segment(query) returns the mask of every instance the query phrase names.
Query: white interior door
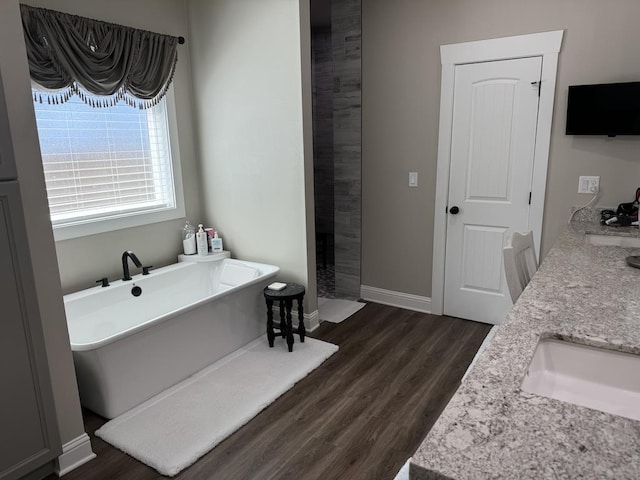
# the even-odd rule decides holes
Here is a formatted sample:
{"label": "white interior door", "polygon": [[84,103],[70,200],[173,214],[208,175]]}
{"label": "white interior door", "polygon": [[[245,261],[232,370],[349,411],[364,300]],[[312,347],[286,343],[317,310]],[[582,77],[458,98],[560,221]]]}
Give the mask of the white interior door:
{"label": "white interior door", "polygon": [[505,234],[510,230],[523,232],[529,230],[530,195],[538,113],[539,85],[541,77],[542,57],[525,58],[455,66],[454,97],[446,245],[444,311],[447,315],[500,325],[512,304],[505,279],[502,256]]}

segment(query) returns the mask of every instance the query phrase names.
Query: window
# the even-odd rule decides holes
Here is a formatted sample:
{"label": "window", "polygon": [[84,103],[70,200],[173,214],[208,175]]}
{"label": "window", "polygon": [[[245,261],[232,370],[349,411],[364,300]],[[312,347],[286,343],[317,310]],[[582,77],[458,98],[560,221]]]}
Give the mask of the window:
{"label": "window", "polygon": [[75,96],[62,104],[34,103],[50,212],[56,240],[75,237],[175,218],[184,216],[180,183],[179,166],[174,161],[170,141],[167,102],[174,100],[167,95],[155,106],[145,110],[133,108],[123,103],[111,107],[95,108],[87,105]]}

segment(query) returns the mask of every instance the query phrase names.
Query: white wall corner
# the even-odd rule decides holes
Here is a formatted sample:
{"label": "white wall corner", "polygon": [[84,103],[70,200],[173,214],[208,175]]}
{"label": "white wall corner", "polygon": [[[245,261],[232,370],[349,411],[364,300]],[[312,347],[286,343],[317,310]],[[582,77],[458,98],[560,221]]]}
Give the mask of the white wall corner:
{"label": "white wall corner", "polygon": [[89,461],[96,457],[96,455],[92,450],[89,436],[85,433],[70,441],[64,444],[62,454],[57,458],[55,470],[56,474],[60,477]]}
{"label": "white wall corner", "polygon": [[392,306],[420,312],[425,313],[431,313],[431,298],[427,297],[399,292],[363,285],[360,286],[360,295],[363,300]]}
{"label": "white wall corner", "polygon": [[[306,332],[312,332],[318,328],[320,324],[319,312],[316,308],[316,310],[310,313],[304,313],[303,316],[305,327]],[[273,306],[274,318],[274,322],[279,322],[280,316],[278,304]],[[294,327],[296,327],[298,323],[298,314],[297,310],[292,310],[292,322]]]}

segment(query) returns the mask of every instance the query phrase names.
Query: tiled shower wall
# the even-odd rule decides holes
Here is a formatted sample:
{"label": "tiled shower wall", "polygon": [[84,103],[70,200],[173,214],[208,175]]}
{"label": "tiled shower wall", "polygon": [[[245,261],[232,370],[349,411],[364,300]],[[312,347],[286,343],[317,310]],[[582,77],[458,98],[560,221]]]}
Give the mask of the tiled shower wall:
{"label": "tiled shower wall", "polygon": [[333,147],[334,195],[335,275],[335,293],[337,297],[357,299],[360,295],[361,229],[361,0],[331,0],[331,6],[333,65]]}
{"label": "tiled shower wall", "polygon": [[313,123],[313,141],[315,208],[315,225],[317,237],[318,265],[325,259],[328,265],[334,263],[333,247],[334,229],[334,175],[333,152],[333,91],[332,42],[330,28],[314,28],[312,32]]}

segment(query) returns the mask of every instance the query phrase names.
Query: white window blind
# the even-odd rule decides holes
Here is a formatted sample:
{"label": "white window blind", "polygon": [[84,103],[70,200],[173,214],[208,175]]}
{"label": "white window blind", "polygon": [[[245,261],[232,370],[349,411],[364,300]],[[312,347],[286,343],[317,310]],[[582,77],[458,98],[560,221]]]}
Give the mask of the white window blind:
{"label": "white window blind", "polygon": [[34,103],[51,218],[54,227],[83,223],[148,212],[155,212],[175,208],[176,202],[167,122],[166,99],[148,110],[140,110],[123,104],[104,108],[93,108],[74,98],[63,104]]}

